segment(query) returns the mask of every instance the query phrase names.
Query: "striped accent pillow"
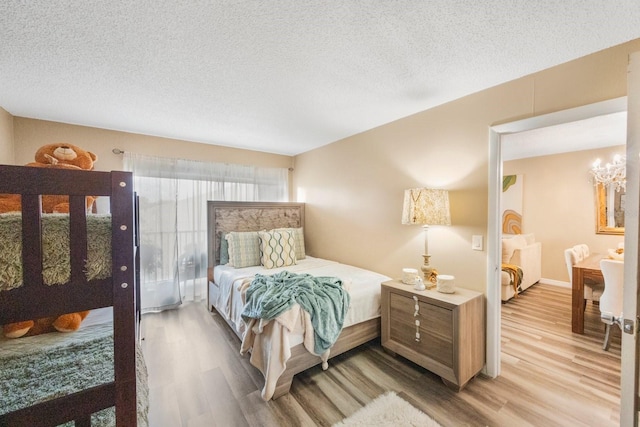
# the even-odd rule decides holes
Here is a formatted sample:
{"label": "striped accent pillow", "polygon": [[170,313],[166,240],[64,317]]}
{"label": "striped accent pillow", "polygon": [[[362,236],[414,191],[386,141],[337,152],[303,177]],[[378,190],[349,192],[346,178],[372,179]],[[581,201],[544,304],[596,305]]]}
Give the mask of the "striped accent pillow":
{"label": "striped accent pillow", "polygon": [[258,232],[229,232],[225,237],[228,244],[228,252],[229,254],[228,265],[232,267],[238,268],[261,265],[260,240],[259,242]]}
{"label": "striped accent pillow", "polygon": [[273,230],[266,232],[258,232],[260,243],[260,249],[262,253],[261,261],[263,266],[268,269],[293,265],[296,264],[295,237],[291,231],[281,230]]}
{"label": "striped accent pillow", "polygon": [[275,231],[282,231],[280,230],[290,231],[294,234],[295,242],[296,260],[298,261],[306,258],[305,243],[304,236],[304,232],[302,227],[298,228],[283,228],[275,229]]}

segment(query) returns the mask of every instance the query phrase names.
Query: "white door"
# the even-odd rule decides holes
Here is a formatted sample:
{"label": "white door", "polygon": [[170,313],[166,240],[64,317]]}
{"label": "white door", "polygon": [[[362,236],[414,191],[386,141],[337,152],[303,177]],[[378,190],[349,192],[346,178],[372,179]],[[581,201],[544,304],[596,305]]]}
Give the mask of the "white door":
{"label": "white door", "polygon": [[639,304],[638,283],[639,278],[638,271],[640,216],[640,78],[640,52],[636,52],[630,55],[628,72],[627,119],[627,164],[626,168],[627,180],[627,194],[625,216],[630,219],[625,222],[625,245],[624,302],[623,310],[625,322],[631,327],[624,326],[622,331],[631,333],[622,333],[621,373],[621,426],[638,426],[638,376],[639,372],[638,329],[638,308]]}

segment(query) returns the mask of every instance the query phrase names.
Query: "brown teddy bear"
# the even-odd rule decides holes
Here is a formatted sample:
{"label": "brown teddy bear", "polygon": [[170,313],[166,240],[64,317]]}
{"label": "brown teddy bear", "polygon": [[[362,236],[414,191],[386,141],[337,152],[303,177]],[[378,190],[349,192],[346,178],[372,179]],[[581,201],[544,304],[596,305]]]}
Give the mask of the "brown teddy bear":
{"label": "brown teddy bear", "polygon": [[[35,162],[29,163],[25,166],[50,168],[82,170],[92,170],[97,159],[96,155],[72,144],[62,143],[47,144],[38,149],[35,155]],[[66,314],[56,317],[51,317],[3,325],[3,334],[9,338],[15,338],[40,334],[54,331],[69,332],[77,330],[90,311]],[[42,195],[42,209],[44,213],[69,213],[68,197],[61,195]],[[0,194],[0,213],[21,211],[21,202],[20,195],[10,194]],[[87,195],[87,209],[90,210],[96,198]]]}
{"label": "brown teddy bear", "polygon": [[70,313],[55,317],[49,317],[15,323],[7,324],[3,326],[3,333],[6,338],[17,338],[42,334],[56,331],[63,332],[72,332],[78,330],[82,322],[90,312],[88,311]]}
{"label": "brown teddy bear", "polygon": [[[37,151],[35,155],[35,161],[27,164],[24,166],[78,170],[92,170],[97,159],[96,155],[77,146],[66,143],[55,143],[42,146]],[[42,209],[44,213],[69,213],[68,197],[63,195],[42,195]],[[21,200],[19,195],[13,194],[0,194],[0,213],[21,211]],[[90,210],[95,200],[95,197],[87,196],[87,209]]]}

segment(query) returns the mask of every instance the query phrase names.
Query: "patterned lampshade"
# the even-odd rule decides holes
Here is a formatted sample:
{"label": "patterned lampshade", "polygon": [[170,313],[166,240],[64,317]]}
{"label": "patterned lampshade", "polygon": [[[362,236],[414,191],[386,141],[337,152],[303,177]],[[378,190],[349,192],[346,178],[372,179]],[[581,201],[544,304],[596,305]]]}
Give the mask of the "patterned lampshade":
{"label": "patterned lampshade", "polygon": [[432,189],[424,188],[417,188],[405,190],[402,220],[402,224],[442,225],[451,225],[449,199],[447,190]]}

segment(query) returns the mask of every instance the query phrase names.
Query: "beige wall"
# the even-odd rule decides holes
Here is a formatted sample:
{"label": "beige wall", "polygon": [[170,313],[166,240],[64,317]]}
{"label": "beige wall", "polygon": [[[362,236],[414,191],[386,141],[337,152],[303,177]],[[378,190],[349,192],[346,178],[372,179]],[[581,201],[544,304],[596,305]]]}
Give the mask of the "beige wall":
{"label": "beige wall", "polygon": [[122,158],[110,151],[115,148],[143,154],[274,167],[290,167],[295,159],[293,199],[307,202],[307,238],[309,254],[348,262],[396,277],[403,267],[420,267],[424,236],[421,227],[400,225],[403,189],[421,186],[449,189],[452,209],[452,227],[431,227],[429,234],[432,263],[441,273],[455,274],[459,286],[485,291],[486,251],[471,251],[471,235],[483,234],[486,248],[488,176],[488,126],[618,97],[626,95],[626,65],[629,52],[640,50],[640,39],[623,45],[507,83],[368,131],[295,157],[277,155],[17,117],[13,118],[13,129],[4,122],[12,117],[0,113],[0,135],[13,133],[13,154],[7,154],[12,148],[0,146],[1,155],[17,164],[28,163],[39,146],[56,141],[65,141],[84,147],[98,155],[97,170],[122,169]]}
{"label": "beige wall", "polygon": [[[452,227],[431,227],[429,237],[432,264],[442,273],[455,275],[458,286],[485,291],[486,260],[488,173],[488,127],[495,125],[626,95],[626,68],[629,52],[640,50],[640,39],[626,44],[486,90],[297,156],[294,180],[298,200],[307,202],[307,230],[310,254],[348,262],[398,278],[403,267],[418,267],[421,262],[423,236],[420,227],[400,225],[400,219],[404,189],[420,186],[450,189]],[[484,236],[485,249],[481,252],[471,250],[471,236],[478,233]]]}
{"label": "beige wall", "polygon": [[33,161],[34,154],[40,146],[51,143],[64,141],[81,147],[99,156],[94,169],[106,171],[123,169],[122,155],[116,155],[111,150],[115,148],[140,154],[186,159],[281,168],[291,168],[294,157],[226,147],[143,135],[47,121],[14,117],[15,164],[23,164]]}
{"label": "beige wall", "polygon": [[625,145],[595,150],[587,150],[504,162],[503,171],[504,175],[515,174],[523,174],[523,233],[535,233],[536,239],[542,243],[542,276],[547,279],[568,282],[568,274],[564,259],[564,249],[579,243],[587,243],[592,252],[606,253],[607,249],[617,247],[618,242],[623,241],[623,236],[596,234],[596,217],[595,190],[588,171],[592,163],[599,157],[604,162],[610,161],[614,154],[625,154]]}
{"label": "beige wall", "polygon": [[2,108],[0,108],[0,164],[14,164],[15,160],[14,149],[14,139],[13,116]]}

